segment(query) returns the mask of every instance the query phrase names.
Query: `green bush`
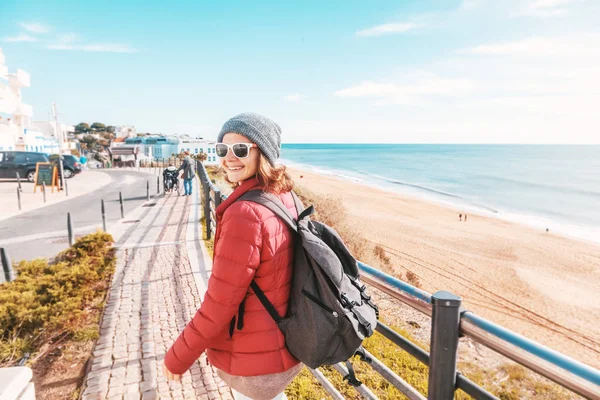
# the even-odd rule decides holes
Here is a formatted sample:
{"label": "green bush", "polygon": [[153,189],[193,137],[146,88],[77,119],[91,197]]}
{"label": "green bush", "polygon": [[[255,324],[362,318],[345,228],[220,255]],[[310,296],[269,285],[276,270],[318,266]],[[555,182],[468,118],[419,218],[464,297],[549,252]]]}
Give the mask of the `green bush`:
{"label": "green bush", "polygon": [[97,322],[97,315],[91,318],[92,310],[100,308],[109,284],[109,279],[114,271],[115,259],[111,235],[99,232],[81,238],[71,247],[58,255],[52,263],[41,258],[31,261],[22,261],[16,266],[17,278],[13,281],[0,286],[0,366],[7,366],[22,358],[26,352],[36,353],[42,345],[50,345],[55,342],[67,340],[74,337],[80,340],[96,336],[88,325],[89,319],[93,318]]}

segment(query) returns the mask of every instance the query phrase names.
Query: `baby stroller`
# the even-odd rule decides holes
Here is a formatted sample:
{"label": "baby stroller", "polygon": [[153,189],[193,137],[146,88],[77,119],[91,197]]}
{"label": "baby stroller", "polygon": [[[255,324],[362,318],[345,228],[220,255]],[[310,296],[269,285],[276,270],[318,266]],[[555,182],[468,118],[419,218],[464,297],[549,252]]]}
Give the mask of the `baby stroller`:
{"label": "baby stroller", "polygon": [[163,175],[163,185],[165,193],[170,193],[173,191],[179,191],[178,174],[177,169],[173,168],[171,169],[168,168],[164,170]]}

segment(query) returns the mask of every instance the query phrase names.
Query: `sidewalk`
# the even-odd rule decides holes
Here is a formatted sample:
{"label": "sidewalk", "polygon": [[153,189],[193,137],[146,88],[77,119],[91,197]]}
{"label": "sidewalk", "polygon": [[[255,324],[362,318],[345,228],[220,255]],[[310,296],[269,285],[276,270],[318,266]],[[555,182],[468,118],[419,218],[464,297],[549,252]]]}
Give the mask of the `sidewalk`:
{"label": "sidewalk", "polygon": [[57,192],[56,187],[53,193],[51,188],[47,188],[46,195],[46,203],[44,203],[42,188],[39,186],[34,194],[34,184],[26,181],[21,181],[22,192],[21,193],[21,211],[18,207],[17,190],[18,185],[16,180],[0,180],[0,204],[2,204],[0,211],[0,220],[6,219],[18,214],[37,209],[52,204],[68,200],[81,195],[86,194],[110,183],[112,179],[110,175],[96,170],[86,171],[72,178],[67,180],[69,195],[67,198],[65,191]]}
{"label": "sidewalk", "polygon": [[168,195],[152,201],[153,206],[141,207],[132,213],[112,232],[117,242],[118,261],[101,326],[100,337],[94,349],[91,366],[83,387],[82,399],[232,399],[230,389],[218,378],[214,369],[209,365],[204,354],[184,376],[181,383],[168,383],[162,372],[162,361],[166,352],[199,307],[206,286],[207,272],[204,266],[208,264],[204,247],[198,239],[198,186],[196,181],[193,196]]}

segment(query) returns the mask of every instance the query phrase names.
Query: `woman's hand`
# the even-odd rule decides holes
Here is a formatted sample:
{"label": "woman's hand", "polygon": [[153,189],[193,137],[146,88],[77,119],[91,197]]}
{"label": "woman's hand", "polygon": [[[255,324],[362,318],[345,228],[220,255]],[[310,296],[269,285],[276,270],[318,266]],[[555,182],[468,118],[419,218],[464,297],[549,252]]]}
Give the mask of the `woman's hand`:
{"label": "woman's hand", "polygon": [[177,381],[177,382],[181,381],[182,375],[174,374],[168,370],[168,369],[164,363],[163,364],[163,372],[166,377],[168,381]]}

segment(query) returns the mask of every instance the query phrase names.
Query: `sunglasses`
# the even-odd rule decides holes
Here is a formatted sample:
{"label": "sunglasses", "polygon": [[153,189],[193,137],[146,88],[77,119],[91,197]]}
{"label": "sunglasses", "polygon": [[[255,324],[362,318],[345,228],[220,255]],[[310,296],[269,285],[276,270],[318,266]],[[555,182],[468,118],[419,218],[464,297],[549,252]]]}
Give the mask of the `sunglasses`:
{"label": "sunglasses", "polygon": [[247,158],[249,154],[251,148],[257,146],[252,143],[236,143],[231,145],[223,143],[218,143],[215,145],[216,153],[219,158],[225,158],[230,148],[235,157],[240,158]]}

